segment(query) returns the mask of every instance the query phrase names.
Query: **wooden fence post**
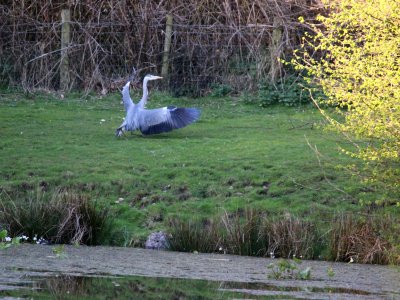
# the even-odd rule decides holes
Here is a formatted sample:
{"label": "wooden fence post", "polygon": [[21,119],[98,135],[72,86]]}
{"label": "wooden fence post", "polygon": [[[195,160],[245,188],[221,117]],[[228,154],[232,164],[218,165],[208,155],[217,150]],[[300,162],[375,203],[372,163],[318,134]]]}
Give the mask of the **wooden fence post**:
{"label": "wooden fence post", "polygon": [[277,79],[279,79],[281,72],[282,64],[280,60],[282,51],[282,34],[283,36],[282,27],[282,19],[279,17],[275,17],[273,21],[273,26],[274,28],[272,34],[272,39],[270,47],[271,62],[270,75],[270,79],[273,84],[276,83]]}
{"label": "wooden fence post", "polygon": [[62,9],[61,14],[61,49],[60,72],[60,88],[65,91],[69,89],[70,81],[69,66],[68,47],[70,43],[70,9]]}
{"label": "wooden fence post", "polygon": [[165,34],[164,47],[162,65],[161,76],[165,77],[168,76],[169,60],[169,55],[171,44],[172,35],[173,17],[172,15],[168,14],[166,17],[166,27]]}

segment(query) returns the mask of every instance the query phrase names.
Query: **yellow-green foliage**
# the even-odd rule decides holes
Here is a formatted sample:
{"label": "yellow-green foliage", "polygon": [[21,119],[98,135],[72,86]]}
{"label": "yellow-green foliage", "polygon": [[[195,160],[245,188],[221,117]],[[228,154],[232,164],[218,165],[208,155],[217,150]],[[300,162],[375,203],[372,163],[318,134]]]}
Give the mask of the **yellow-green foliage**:
{"label": "yellow-green foliage", "polygon": [[303,49],[309,51],[298,51],[293,62],[297,68],[302,69],[321,86],[327,98],[322,101],[336,107],[340,117],[335,119],[325,111],[321,110],[328,118],[333,128],[339,130],[352,139],[357,138],[362,139],[364,143],[357,143],[355,150],[343,150],[348,154],[365,160],[368,164],[385,165],[386,172],[379,172],[374,175],[391,177],[391,182],[398,187],[398,171],[400,144],[400,0],[335,0],[324,2],[329,11],[328,16],[321,16],[317,18],[318,24],[312,25],[315,35],[306,35],[303,41]]}

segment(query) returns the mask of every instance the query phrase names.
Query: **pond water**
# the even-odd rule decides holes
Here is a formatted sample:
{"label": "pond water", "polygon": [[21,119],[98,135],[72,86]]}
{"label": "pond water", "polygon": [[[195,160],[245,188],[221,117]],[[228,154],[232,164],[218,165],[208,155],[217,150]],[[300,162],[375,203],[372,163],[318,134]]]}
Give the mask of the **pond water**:
{"label": "pond water", "polygon": [[54,298],[71,299],[83,298],[88,299],[271,299],[284,298],[299,299],[303,298],[312,299],[336,298],[366,296],[373,298],[379,297],[384,295],[371,293],[360,290],[341,288],[321,288],[278,286],[264,283],[240,282],[220,282],[205,280],[143,277],[135,276],[120,277],[114,276],[105,277],[99,276],[87,276],[55,275],[48,277],[32,276],[25,278],[23,282],[15,283],[8,283],[9,289],[4,288],[0,293],[1,297],[13,298],[48,299]]}
{"label": "pond water", "polygon": [[[66,246],[62,253],[54,252],[55,246],[22,245],[0,252],[0,298],[9,299],[21,298],[40,299],[198,299],[400,299],[400,270],[395,267],[334,263],[315,261],[303,261],[300,265],[311,269],[311,278],[306,280],[290,279],[273,279],[268,264],[279,262],[272,259],[211,254],[195,254],[126,248]],[[328,268],[332,270],[334,275],[327,273]]]}

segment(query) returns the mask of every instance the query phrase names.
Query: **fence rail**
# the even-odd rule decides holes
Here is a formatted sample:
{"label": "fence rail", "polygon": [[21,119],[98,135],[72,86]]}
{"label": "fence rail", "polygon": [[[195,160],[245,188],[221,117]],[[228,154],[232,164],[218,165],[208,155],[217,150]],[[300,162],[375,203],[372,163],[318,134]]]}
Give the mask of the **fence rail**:
{"label": "fence rail", "polygon": [[[234,6],[230,1],[219,2],[221,7],[212,1],[188,1],[187,7],[183,5],[172,7],[168,0],[164,4],[151,1],[146,4],[138,4],[134,1],[126,1],[124,5],[104,0],[96,2],[98,6],[88,0],[81,4],[64,8],[39,0],[24,8],[24,1],[12,1],[8,4],[0,5],[0,84],[22,85],[23,89],[74,89],[97,90],[103,93],[120,88],[134,65],[142,74],[149,73],[163,74],[166,78],[164,87],[173,91],[176,95],[187,94],[199,95],[208,90],[212,84],[228,85],[237,90],[252,89],[262,80],[276,81],[285,74],[278,59],[287,57],[298,44],[301,32],[307,29],[296,19],[301,15],[314,16],[321,8],[316,1],[285,1],[281,4],[268,0],[250,2],[244,7],[248,10],[246,22],[241,19],[238,11],[229,11],[228,6]],[[264,4],[270,14],[249,8],[251,3]],[[200,12],[190,12],[190,7],[195,5],[206,14],[200,17]],[[215,10],[222,7],[225,12],[214,12],[208,6],[212,2]]]}

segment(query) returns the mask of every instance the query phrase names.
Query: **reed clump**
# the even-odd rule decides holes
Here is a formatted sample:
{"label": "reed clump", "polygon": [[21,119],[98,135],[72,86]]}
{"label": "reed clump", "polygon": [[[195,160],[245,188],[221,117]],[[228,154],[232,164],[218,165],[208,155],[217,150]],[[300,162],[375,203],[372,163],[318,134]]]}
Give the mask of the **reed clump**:
{"label": "reed clump", "polygon": [[398,220],[392,216],[364,216],[358,217],[348,214],[340,214],[334,217],[331,228],[330,234],[328,239],[331,258],[336,261],[353,261],[362,263],[379,264],[389,264],[387,263],[400,264],[399,248],[395,246],[399,244],[400,228]]}
{"label": "reed clump", "polygon": [[98,208],[95,203],[88,198],[71,190],[60,188],[53,192],[43,192],[41,189],[33,193],[18,196],[12,200],[4,191],[0,198],[0,225],[8,230],[11,236],[26,235],[31,240],[42,238],[50,243],[57,243],[97,245],[103,243],[111,233],[112,222],[110,211],[106,208]]}
{"label": "reed clump", "polygon": [[[302,220],[293,216],[287,216],[282,220],[269,217],[262,212],[251,209],[247,209],[234,213],[225,212],[222,216],[214,218],[211,223],[212,229],[202,226],[205,222],[185,221],[174,219],[174,221],[169,223],[169,227],[172,234],[172,242],[173,246],[172,250],[183,251],[187,251],[188,247],[185,245],[190,241],[192,247],[189,249],[203,252],[201,249],[207,249],[204,252],[220,252],[232,254],[254,256],[264,256],[290,258],[297,257],[307,259],[312,259],[317,257],[319,253],[313,250],[321,248],[317,246],[319,234],[314,226],[311,222]],[[196,248],[196,243],[192,240],[197,236],[201,236],[201,248]]]}
{"label": "reed clump", "polygon": [[168,224],[170,236],[170,249],[176,251],[191,252],[196,251],[204,253],[211,253],[217,251],[221,241],[219,237],[218,226],[215,222],[215,220],[181,220],[177,218],[171,218]]}
{"label": "reed clump", "polygon": [[[185,221],[174,218],[169,224],[169,230],[172,234],[172,250],[181,251],[189,251],[210,252],[278,258],[322,259],[345,262],[354,262],[376,264],[400,264],[400,258],[398,246],[400,233],[398,218],[394,216],[354,216],[350,214],[337,214],[332,219],[322,223],[312,219],[307,220],[288,214],[277,217],[252,209],[246,209],[235,213],[224,212],[221,216],[213,218],[211,223],[204,220],[200,221]],[[212,224],[211,228],[203,225],[203,224]]]}

